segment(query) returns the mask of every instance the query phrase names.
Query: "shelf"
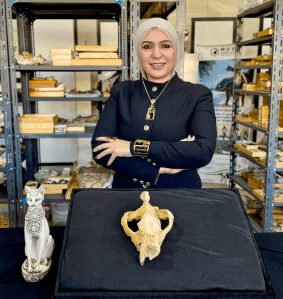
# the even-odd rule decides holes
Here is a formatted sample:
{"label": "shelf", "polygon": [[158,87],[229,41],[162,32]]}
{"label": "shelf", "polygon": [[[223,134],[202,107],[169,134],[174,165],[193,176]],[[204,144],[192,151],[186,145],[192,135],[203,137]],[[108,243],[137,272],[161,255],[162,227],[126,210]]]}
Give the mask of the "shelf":
{"label": "shelf", "polygon": [[28,99],[32,102],[43,101],[107,101],[108,99],[108,97],[93,97],[89,96],[91,97],[85,97],[81,98],[77,97],[31,97]]}
{"label": "shelf", "polygon": [[241,89],[235,89],[235,93],[240,93],[254,95],[262,96],[266,96],[270,97],[270,92],[254,91],[249,91]]}
{"label": "shelf", "polygon": [[273,35],[270,35],[261,37],[257,38],[254,38],[250,40],[240,42],[236,42],[236,46],[246,46],[250,45],[252,46],[264,44],[268,43],[272,43],[273,37]]}
{"label": "shelf", "polygon": [[0,167],[0,172],[7,172],[7,168],[5,167]]}
{"label": "shelf", "polygon": [[[243,122],[236,119],[233,119],[233,123],[234,122],[238,124],[242,125],[246,127],[248,127],[254,130],[261,131],[259,132],[267,133],[267,130],[263,128],[256,126],[251,123]],[[281,132],[282,134],[283,136],[283,132]]]}
{"label": "shelf", "polygon": [[93,136],[94,131],[95,127],[85,127],[85,132],[75,132],[57,133],[52,133],[54,134],[46,133],[41,134],[37,133],[21,134],[20,133],[20,138],[27,139],[47,138],[92,138]]}
{"label": "shelf", "polygon": [[273,15],[273,9],[274,1],[271,1],[264,3],[253,8],[251,8],[243,12],[236,17],[240,18],[244,17],[246,18],[265,17],[272,17]]}
{"label": "shelf", "polygon": [[89,71],[87,72],[96,71],[122,71],[123,67],[124,66],[63,66],[43,65],[15,65],[15,70],[18,71],[56,71],[60,72],[75,71]]}
{"label": "shelf", "polygon": [[260,224],[261,223],[259,223],[261,219],[257,216],[253,215],[249,215],[248,213],[248,217],[250,221],[250,223],[255,233],[264,233],[264,229],[263,228]]}
{"label": "shelf", "polygon": [[231,148],[231,151],[236,153],[250,161],[260,167],[264,169],[266,168],[261,164],[258,162],[253,158],[248,155],[247,155],[240,151],[238,151],[234,148]]}
{"label": "shelf", "polygon": [[0,191],[0,203],[3,204],[3,203],[8,204],[7,193],[3,192]]}
{"label": "shelf", "polygon": [[28,12],[30,17],[32,15],[38,19],[112,19],[120,13],[121,13],[121,9],[117,2],[113,0],[88,0],[84,1],[74,0],[49,1],[43,0],[18,0],[14,2],[12,8],[19,13],[23,12]]}
{"label": "shelf", "polygon": [[237,66],[236,65],[235,69],[271,69],[272,66],[270,65],[261,65],[245,66],[239,66],[241,65]]}
{"label": "shelf", "polygon": [[66,200],[65,197],[65,192],[61,193],[63,194],[45,194],[44,197],[44,203],[57,202],[62,202],[62,201],[66,202],[70,202],[70,200]]}
{"label": "shelf", "polygon": [[262,200],[259,198],[254,194],[253,193],[253,188],[249,186],[247,182],[243,177],[239,176],[231,176],[230,179],[231,179],[245,190],[254,197],[259,204],[263,204]]}

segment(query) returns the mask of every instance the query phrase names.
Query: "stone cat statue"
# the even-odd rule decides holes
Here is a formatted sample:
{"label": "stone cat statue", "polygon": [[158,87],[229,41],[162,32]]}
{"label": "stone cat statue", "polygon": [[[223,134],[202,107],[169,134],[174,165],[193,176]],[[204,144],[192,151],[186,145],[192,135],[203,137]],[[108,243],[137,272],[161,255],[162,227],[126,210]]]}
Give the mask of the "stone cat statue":
{"label": "stone cat statue", "polygon": [[25,239],[25,253],[27,257],[22,266],[22,272],[24,279],[30,282],[35,282],[44,278],[50,269],[51,263],[51,258],[54,248],[54,240],[50,234],[49,227],[42,204],[44,197],[45,188],[42,186],[37,189],[32,189],[25,185],[26,196],[28,207],[27,213],[25,217],[24,233]]}

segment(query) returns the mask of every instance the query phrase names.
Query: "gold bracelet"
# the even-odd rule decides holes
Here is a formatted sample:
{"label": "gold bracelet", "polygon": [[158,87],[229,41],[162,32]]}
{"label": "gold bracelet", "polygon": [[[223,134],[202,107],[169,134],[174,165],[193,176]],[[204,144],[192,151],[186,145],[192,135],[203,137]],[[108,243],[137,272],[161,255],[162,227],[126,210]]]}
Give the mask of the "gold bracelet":
{"label": "gold bracelet", "polygon": [[133,152],[133,156],[138,156],[144,158],[148,157],[148,153],[149,149],[150,141],[147,141],[138,139],[136,140],[135,140]]}
{"label": "gold bracelet", "polygon": [[159,178],[160,174],[159,172],[155,180],[154,184],[155,186]]}

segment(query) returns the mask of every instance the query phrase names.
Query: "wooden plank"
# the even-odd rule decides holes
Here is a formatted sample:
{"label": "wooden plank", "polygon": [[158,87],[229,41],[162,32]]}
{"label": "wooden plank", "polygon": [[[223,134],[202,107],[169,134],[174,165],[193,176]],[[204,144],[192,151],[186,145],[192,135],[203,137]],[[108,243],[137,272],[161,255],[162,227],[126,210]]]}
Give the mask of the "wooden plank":
{"label": "wooden plank", "polygon": [[260,209],[246,209],[246,213],[249,214],[257,214],[262,210]]}
{"label": "wooden plank", "polygon": [[57,81],[55,80],[29,80],[29,84],[39,84],[44,85],[42,84],[56,85],[57,83]]}
{"label": "wooden plank", "polygon": [[64,88],[50,87],[37,87],[33,88],[30,88],[30,91],[34,92],[36,91],[40,92],[38,91],[43,92],[64,92],[65,90]]}
{"label": "wooden plank", "polygon": [[56,91],[51,92],[50,90],[50,92],[46,91],[42,92],[40,91],[32,92],[31,90],[30,95],[30,97],[64,97],[64,91],[60,91],[59,93],[59,91],[55,92]]}
{"label": "wooden plank", "polygon": [[161,3],[157,2],[155,2],[150,5],[152,6],[150,6],[142,17],[144,19],[150,18],[157,10],[161,10]]}
{"label": "wooden plank", "polygon": [[77,188],[78,188],[78,186],[76,180],[74,179],[71,184],[67,191],[66,192],[65,197],[68,201],[69,200],[71,199],[71,195],[72,189]]}
{"label": "wooden plank", "polygon": [[272,35],[273,33],[273,29],[268,29],[258,32],[258,37],[267,36],[268,35]]}
{"label": "wooden plank", "polygon": [[71,50],[73,49],[52,49],[52,56],[67,55],[71,56],[73,51]]}
{"label": "wooden plank", "polygon": [[80,66],[84,65],[89,66],[121,66],[122,64],[122,59],[73,59],[72,61],[72,65],[75,66]]}
{"label": "wooden plank", "polygon": [[110,53],[106,53],[100,52],[102,53],[89,52],[85,52],[83,53],[79,53],[79,58],[82,59],[107,59],[105,58],[114,59],[118,59],[118,57],[117,53],[113,53],[109,52]]}
{"label": "wooden plank", "polygon": [[67,124],[66,131],[67,132],[72,132],[85,131],[85,124]]}
{"label": "wooden plank", "polygon": [[49,123],[58,124],[58,115],[56,114],[25,114],[19,117],[19,122],[22,123]]}
{"label": "wooden plank", "polygon": [[76,45],[75,47],[76,51],[81,52],[117,52],[117,46],[94,46],[80,45]]}
{"label": "wooden plank", "polygon": [[54,124],[52,123],[20,123],[20,129],[22,130],[35,128],[38,129],[54,129]]}
{"label": "wooden plank", "polygon": [[38,133],[40,134],[43,133],[48,133],[53,134],[54,132],[54,128],[21,128],[21,125],[20,128],[20,134]]}
{"label": "wooden plank", "polygon": [[[254,189],[253,191],[253,195],[254,194],[258,197],[263,201],[264,201],[264,198],[265,194],[263,190],[258,190]],[[283,202],[283,198],[282,196],[280,197],[276,197],[274,198],[274,202]]]}
{"label": "wooden plank", "polygon": [[53,65],[56,66],[71,66],[72,64],[72,59],[68,60],[54,60],[53,58]]}

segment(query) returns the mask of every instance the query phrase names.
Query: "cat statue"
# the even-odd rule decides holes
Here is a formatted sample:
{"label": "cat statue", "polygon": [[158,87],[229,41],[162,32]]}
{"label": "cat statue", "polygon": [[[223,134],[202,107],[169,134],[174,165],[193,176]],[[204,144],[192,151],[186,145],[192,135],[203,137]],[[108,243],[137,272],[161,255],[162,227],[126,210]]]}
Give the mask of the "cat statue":
{"label": "cat statue", "polygon": [[52,259],[51,258],[54,248],[54,240],[50,234],[49,227],[42,204],[44,197],[45,188],[42,186],[37,189],[32,189],[25,185],[26,196],[28,208],[25,218],[24,232],[25,240],[25,253],[27,257],[22,266],[22,273],[25,280],[29,282],[36,282],[43,279],[47,274],[50,268]]}

